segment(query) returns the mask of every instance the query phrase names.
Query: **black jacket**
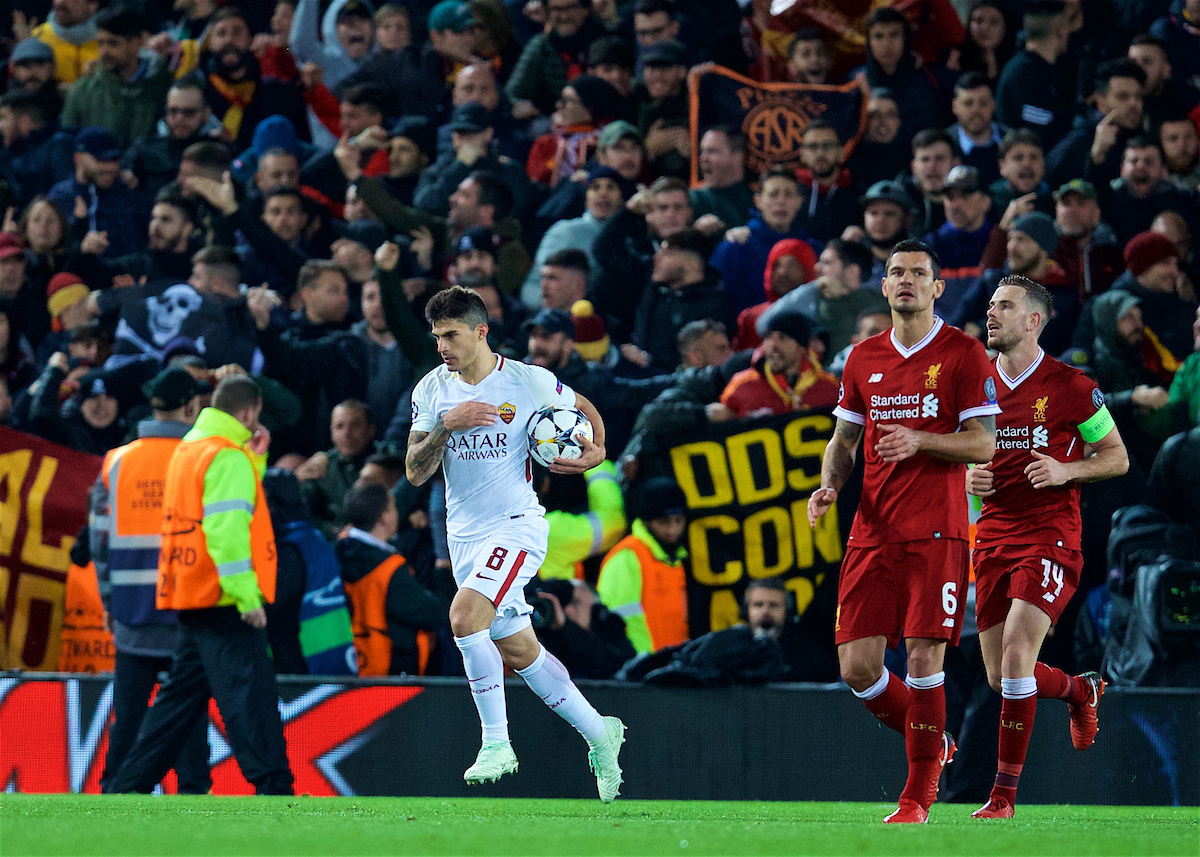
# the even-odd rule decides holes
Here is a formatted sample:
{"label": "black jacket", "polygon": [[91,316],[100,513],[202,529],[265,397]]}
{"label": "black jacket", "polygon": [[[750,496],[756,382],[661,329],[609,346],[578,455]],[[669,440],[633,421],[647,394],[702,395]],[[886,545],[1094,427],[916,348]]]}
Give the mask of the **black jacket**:
{"label": "black jacket", "polygon": [[677,339],[679,330],[689,322],[711,319],[724,323],[728,331],[735,328],[730,301],[722,286],[719,273],[713,267],[707,267],[703,281],[674,289],[651,282],[645,287],[636,315],[633,342],[652,356],[652,364],[667,372],[680,363]]}

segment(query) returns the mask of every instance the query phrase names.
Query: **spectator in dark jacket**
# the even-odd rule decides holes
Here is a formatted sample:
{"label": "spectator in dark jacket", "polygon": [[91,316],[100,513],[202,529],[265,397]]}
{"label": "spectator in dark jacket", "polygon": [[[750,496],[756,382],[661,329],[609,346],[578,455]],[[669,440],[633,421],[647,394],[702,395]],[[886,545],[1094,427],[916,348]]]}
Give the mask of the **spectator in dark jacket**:
{"label": "spectator in dark jacket", "polygon": [[997,120],[1010,128],[1031,128],[1040,133],[1044,147],[1051,148],[1071,129],[1074,94],[1056,66],[1059,59],[1066,52],[1071,33],[1066,4],[1061,0],[1032,0],[1026,6],[1023,23],[1026,34],[1025,49],[1017,53],[1006,65],[997,84]]}
{"label": "spectator in dark jacket", "polygon": [[558,579],[545,580],[536,577],[526,586],[527,600],[535,605],[534,626],[539,639],[567,668],[572,675],[590,679],[607,679],[612,677],[626,661],[634,657],[636,653],[626,634],[624,620],[601,603],[593,588],[583,581]]}
{"label": "spectator in dark jacket", "polygon": [[871,88],[885,87],[891,91],[902,106],[901,121],[908,137],[925,128],[944,127],[948,124],[949,114],[947,107],[949,92],[943,93],[946,81],[940,81],[928,64],[918,67],[915,57],[909,49],[911,35],[908,21],[901,13],[889,7],[875,9],[868,18],[866,36],[867,62],[854,73],[864,77]]}
{"label": "spectator in dark jacket", "polygon": [[101,456],[122,443],[125,433],[125,426],[119,418],[119,404],[112,388],[112,377],[100,371],[90,371],[80,379],[77,392],[60,405],[60,386],[67,377],[68,359],[64,352],[55,352],[39,380],[30,410],[30,429],[42,437],[80,452]]}
{"label": "spectator in dark jacket", "polygon": [[184,151],[192,144],[210,139],[221,132],[221,128],[204,99],[204,88],[192,78],[185,78],[173,84],[166,94],[165,118],[160,120],[154,131],[136,139],[122,157],[121,164],[123,175],[145,195],[152,198],[165,185],[177,178]]}
{"label": "spectator in dark jacket", "polygon": [[706,263],[709,240],[696,230],[689,228],[676,233],[663,241],[655,255],[651,276],[635,318],[634,343],[650,355],[652,364],[663,371],[671,371],[678,363],[677,333],[686,323],[708,319],[720,321],[729,329],[733,329],[733,318],[728,296],[722,287],[719,273]]}
{"label": "spectator in dark jacket", "polygon": [[91,127],[82,130],[76,135],[73,159],[74,177],[58,182],[47,194],[72,227],[78,220],[86,220],[88,231],[104,233],[107,244],[101,255],[109,259],[145,249],[150,206],[144,196],[118,180],[119,164],[122,148],[112,134],[103,128]]}
{"label": "spectator in dark jacket", "polygon": [[0,154],[0,176],[9,183],[16,201],[23,205],[71,176],[74,141],[71,133],[60,130],[56,120],[41,97],[33,93],[13,90],[0,98],[0,134],[3,144]]}
{"label": "spectator in dark jacket", "polygon": [[607,34],[604,27],[591,12],[590,4],[581,0],[555,0],[545,5],[548,28],[534,36],[526,43],[505,87],[505,91],[514,106],[514,117],[521,118],[551,114],[564,86],[586,69],[588,50],[593,41]]}

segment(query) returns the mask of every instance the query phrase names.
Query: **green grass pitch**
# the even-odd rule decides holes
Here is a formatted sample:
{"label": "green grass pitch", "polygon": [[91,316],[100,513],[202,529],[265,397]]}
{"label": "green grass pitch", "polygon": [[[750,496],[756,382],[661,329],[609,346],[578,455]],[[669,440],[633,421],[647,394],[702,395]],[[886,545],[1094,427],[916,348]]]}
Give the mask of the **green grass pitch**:
{"label": "green grass pitch", "polygon": [[0,855],[25,855],[285,855],[563,855],[807,855],[811,854],[996,855],[1189,855],[1200,855],[1200,808],[1139,807],[1020,806],[1014,820],[981,822],[970,819],[971,806],[935,804],[929,825],[889,827],[880,822],[893,805],[858,803],[783,803],[619,800],[608,807],[596,801],[554,800],[407,798],[266,798],[0,795]]}

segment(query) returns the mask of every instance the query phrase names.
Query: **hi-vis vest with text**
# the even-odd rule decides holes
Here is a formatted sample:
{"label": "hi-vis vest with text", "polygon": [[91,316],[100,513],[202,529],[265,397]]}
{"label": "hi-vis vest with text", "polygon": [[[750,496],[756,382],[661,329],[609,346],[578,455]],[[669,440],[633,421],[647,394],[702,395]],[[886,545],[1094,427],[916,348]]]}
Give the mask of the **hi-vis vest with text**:
{"label": "hi-vis vest with text", "polygon": [[389,634],[386,613],[386,600],[388,588],[393,575],[405,562],[404,556],[393,554],[360,579],[353,582],[343,582],[350,605],[351,622],[360,676],[386,676],[390,672],[392,653],[392,642]]}
{"label": "hi-vis vest with text", "polygon": [[609,558],[626,549],[632,550],[637,558],[641,571],[642,586],[641,601],[645,620],[655,652],[663,647],[681,644],[689,640],[689,627],[687,614],[686,575],[682,565],[672,565],[655,557],[650,547],[632,534],[625,537],[612,548],[601,567],[602,572]]}
{"label": "hi-vis vest with text", "polygon": [[145,437],[110,451],[105,458],[100,476],[108,493],[109,515],[108,562],[113,617],[126,625],[176,622],[175,613],[156,609],[155,602],[160,548],[162,541],[163,494],[168,464],[181,439],[176,437]]}
{"label": "hi-vis vest with text", "polygon": [[[163,530],[158,579],[157,606],[161,609],[200,609],[216,606],[222,595],[218,573],[207,548],[206,538],[201,526],[204,515],[204,476],[214,457],[225,448],[246,452],[226,437],[215,435],[196,440],[181,442],[170,462],[164,495],[162,526]],[[261,481],[256,479],[256,498],[250,526],[251,564],[265,601],[274,602],[277,558],[273,530]]]}

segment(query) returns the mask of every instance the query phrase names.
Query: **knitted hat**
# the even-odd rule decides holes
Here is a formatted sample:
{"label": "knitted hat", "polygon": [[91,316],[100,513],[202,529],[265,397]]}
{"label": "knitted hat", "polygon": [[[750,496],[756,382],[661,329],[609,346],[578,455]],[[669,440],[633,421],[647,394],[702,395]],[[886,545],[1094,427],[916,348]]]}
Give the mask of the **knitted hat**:
{"label": "knitted hat", "polygon": [[685,494],[675,481],[669,477],[657,477],[647,481],[635,491],[632,505],[637,517],[646,520],[677,514],[686,514],[687,506]]}
{"label": "knitted hat", "polygon": [[96,396],[112,396],[113,394],[108,385],[108,376],[100,370],[91,370],[80,379],[77,395],[81,401]]}
{"label": "knitted hat", "polygon": [[592,303],[587,300],[579,300],[572,305],[571,312],[574,323],[574,333],[575,349],[583,359],[590,362],[601,360],[611,347],[611,340],[605,329],[603,319],[595,313]]}
{"label": "knitted hat", "polygon": [[1018,217],[1013,223],[1011,230],[1021,232],[1029,237],[1050,256],[1054,255],[1058,245],[1059,237],[1054,220],[1045,213],[1034,211]]}
{"label": "knitted hat", "polygon": [[794,340],[802,346],[807,347],[812,334],[812,325],[808,318],[798,310],[784,309],[771,314],[765,326],[766,333],[777,332],[784,334]]}
{"label": "knitted hat", "polygon": [[605,150],[609,149],[621,139],[634,139],[640,145],[644,145],[644,140],[642,135],[636,127],[626,120],[616,120],[606,125],[601,131],[597,140],[597,148]]}
{"label": "knitted hat", "polygon": [[580,75],[568,84],[578,95],[583,105],[591,114],[593,121],[598,125],[604,121],[618,118],[624,111],[624,100],[620,93],[607,81],[592,75]]}
{"label": "knitted hat", "polygon": [[607,166],[595,166],[588,174],[586,183],[588,187],[595,181],[602,178],[610,179],[616,183],[621,190],[624,200],[630,199],[637,190],[635,182],[625,178],[614,168]]}
{"label": "knitted hat", "polygon": [[56,318],[67,309],[90,294],[90,289],[81,278],[74,274],[62,272],[53,276],[50,280],[47,287],[47,308],[51,318]]}
{"label": "knitted hat", "polygon": [[425,116],[409,115],[401,118],[392,126],[391,133],[393,137],[404,137],[414,143],[422,153],[432,160],[436,155],[436,129]]}
{"label": "knitted hat", "polygon": [[1128,242],[1124,251],[1124,259],[1127,267],[1134,276],[1139,277],[1156,264],[1170,257],[1178,257],[1178,251],[1175,245],[1165,236],[1150,230],[1138,234]]}

